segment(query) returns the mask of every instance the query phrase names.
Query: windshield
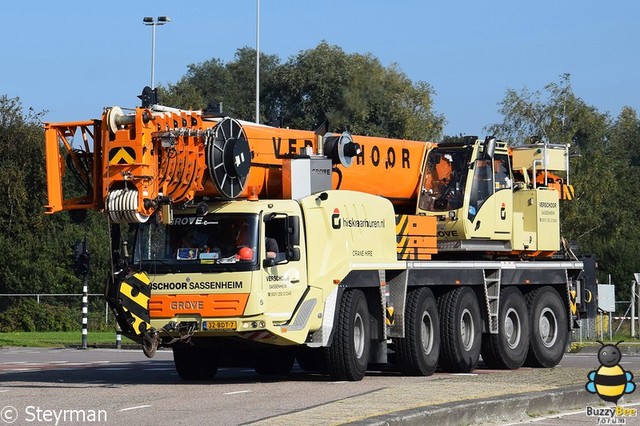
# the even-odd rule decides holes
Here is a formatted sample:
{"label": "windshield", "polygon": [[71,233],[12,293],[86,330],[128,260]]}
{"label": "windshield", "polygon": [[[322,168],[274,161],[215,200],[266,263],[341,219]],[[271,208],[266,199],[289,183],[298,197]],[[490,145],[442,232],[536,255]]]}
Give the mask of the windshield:
{"label": "windshield", "polygon": [[462,208],[464,200],[464,191],[470,157],[472,150],[469,146],[464,148],[436,148],[429,153],[424,172],[424,178],[421,191],[420,208],[430,211],[447,211]]}
{"label": "windshield", "polygon": [[193,216],[175,216],[171,225],[148,223],[138,225],[133,252],[134,263],[142,265],[143,269],[150,270],[149,265],[174,272],[182,271],[215,270],[250,270],[257,266],[258,216],[243,214],[209,214],[203,217]]}

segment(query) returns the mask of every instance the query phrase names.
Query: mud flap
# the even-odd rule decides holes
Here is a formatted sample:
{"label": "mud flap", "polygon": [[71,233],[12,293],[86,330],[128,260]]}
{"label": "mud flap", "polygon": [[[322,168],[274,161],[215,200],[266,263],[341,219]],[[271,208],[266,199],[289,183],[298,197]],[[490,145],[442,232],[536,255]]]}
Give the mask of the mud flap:
{"label": "mud flap", "polygon": [[150,317],[148,309],[148,304],[151,293],[150,279],[144,272],[129,273],[123,278],[117,275],[109,279],[106,290],[106,298],[109,305],[115,315],[117,321],[124,335],[140,343],[141,343],[146,332],[150,330]]}

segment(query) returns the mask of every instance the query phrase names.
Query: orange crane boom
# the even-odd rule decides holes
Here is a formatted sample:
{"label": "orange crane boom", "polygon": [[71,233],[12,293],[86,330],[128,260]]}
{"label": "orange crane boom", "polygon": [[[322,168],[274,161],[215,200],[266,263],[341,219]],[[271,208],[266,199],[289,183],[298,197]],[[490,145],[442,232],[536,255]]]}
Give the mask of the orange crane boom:
{"label": "orange crane boom", "polygon": [[[163,107],[138,108],[131,114],[124,114],[119,107],[106,108],[100,120],[65,123],[46,123],[45,138],[49,201],[45,212],[85,209],[106,210],[115,222],[144,222],[164,203],[183,204],[202,197],[230,199],[252,197],[283,198],[283,159],[294,156],[324,154],[331,158],[334,164],[332,182],[334,188],[356,190],[386,197],[404,210],[415,209],[420,177],[421,161],[431,144],[425,142],[330,133],[322,135],[312,131],[278,128],[227,118],[209,117],[198,111],[186,111]],[[88,193],[83,197],[64,197],[63,180],[68,167],[79,177]],[[82,138],[84,149],[73,148],[73,140]],[[67,161],[62,160],[66,150]]]}

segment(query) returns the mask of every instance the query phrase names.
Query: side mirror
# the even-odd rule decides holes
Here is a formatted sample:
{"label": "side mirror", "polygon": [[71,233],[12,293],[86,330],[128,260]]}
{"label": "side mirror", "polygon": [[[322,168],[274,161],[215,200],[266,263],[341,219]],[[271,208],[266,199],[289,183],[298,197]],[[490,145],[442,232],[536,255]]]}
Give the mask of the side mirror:
{"label": "side mirror", "polygon": [[299,247],[291,247],[287,252],[287,260],[292,261],[299,261],[301,257]]}
{"label": "side mirror", "polygon": [[287,224],[288,225],[289,241],[290,245],[296,246],[300,244],[299,221],[299,216],[289,216]]}
{"label": "side mirror", "polygon": [[483,155],[483,159],[493,159],[495,151],[496,139],[495,137],[491,136],[487,136],[485,139]]}

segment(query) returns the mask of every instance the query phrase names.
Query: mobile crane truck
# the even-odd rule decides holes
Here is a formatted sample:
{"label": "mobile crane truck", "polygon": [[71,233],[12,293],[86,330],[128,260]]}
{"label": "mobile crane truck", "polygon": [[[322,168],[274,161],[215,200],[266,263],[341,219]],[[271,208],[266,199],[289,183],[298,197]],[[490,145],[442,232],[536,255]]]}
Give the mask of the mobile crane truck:
{"label": "mobile crane truck", "polygon": [[[303,369],[322,371],[339,380],[361,380],[370,364],[391,363],[406,375],[430,375],[439,367],[454,372],[471,372],[482,358],[488,367],[514,369],[524,365],[553,367],[562,359],[572,324],[570,291],[579,286],[584,265],[561,249],[559,199],[570,198],[567,147],[547,144],[511,148],[493,138],[467,137],[455,143],[433,143],[278,128],[241,121],[210,112],[180,110],[148,104],[126,113],[119,107],[106,108],[99,120],[44,124],[48,194],[47,214],[67,210],[76,217],[92,208],[108,215],[112,263],[105,296],[124,335],[141,344],[145,355],[152,357],[158,347],[172,347],[177,374],[184,380],[212,380],[219,366],[252,366],[259,374],[287,374],[296,360]],[[65,181],[77,177],[87,193],[75,198],[64,194]]]}

